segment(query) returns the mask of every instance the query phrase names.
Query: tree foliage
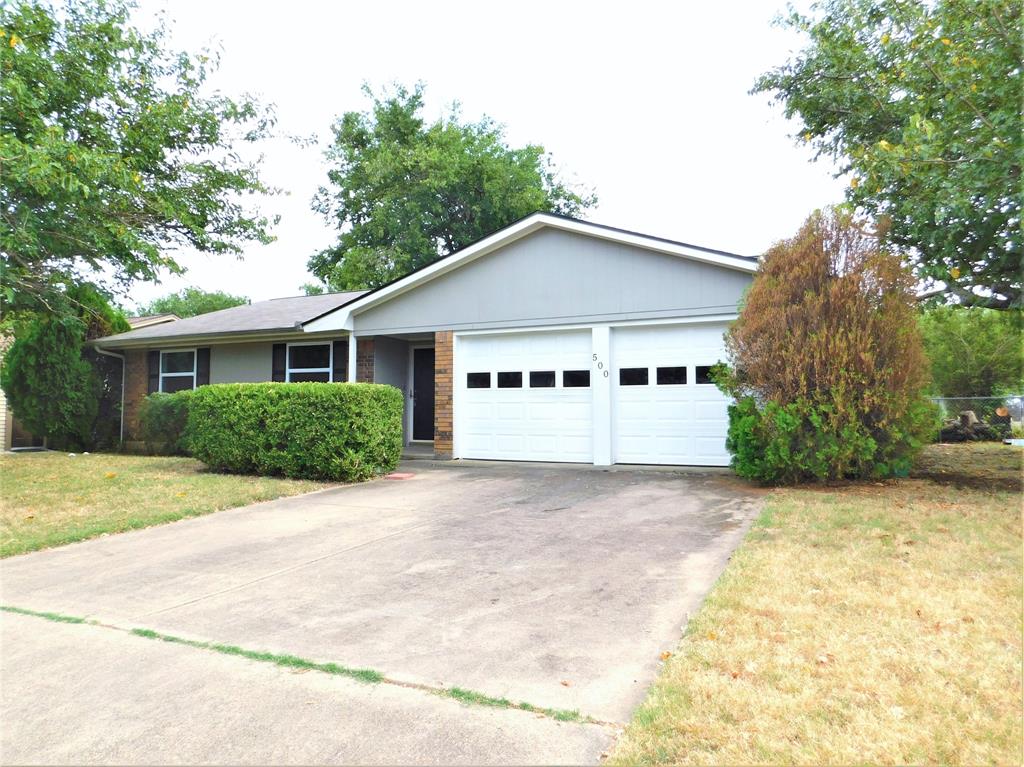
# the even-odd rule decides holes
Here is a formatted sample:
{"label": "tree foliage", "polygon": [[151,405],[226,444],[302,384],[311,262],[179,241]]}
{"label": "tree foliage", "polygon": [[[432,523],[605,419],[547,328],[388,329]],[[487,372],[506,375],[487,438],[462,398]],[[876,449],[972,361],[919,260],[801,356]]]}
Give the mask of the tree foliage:
{"label": "tree foliage", "polygon": [[853,173],[847,199],[872,216],[886,215],[891,219],[890,241],[910,255],[921,278],[944,282],[959,302],[1002,308],[1022,307],[1020,182],[1024,143],[1021,125],[1021,4],[1015,0],[823,0],[809,16],[792,11],[782,24],[805,34],[808,44],[799,54],[758,80],[754,91],[769,92],[784,105],[786,115],[801,120],[800,135],[822,154],[839,160],[842,172]]}
{"label": "tree foliage", "polygon": [[180,318],[186,318],[250,303],[247,297],[234,295],[219,291],[205,291],[190,286],[177,293],[173,293],[154,300],[147,305],[140,307],[136,316],[163,314],[171,313],[176,315]]}
{"label": "tree foliage", "polygon": [[560,180],[542,146],[508,147],[501,126],[486,118],[474,123],[462,123],[457,107],[429,125],[423,117],[423,87],[418,85],[411,92],[401,87],[388,97],[376,97],[368,87],[363,90],[373,101],[372,112],[346,112],[333,126],[334,140],[327,152],[329,185],[320,188],[313,207],[339,229],[338,243],[310,258],[309,269],[336,290],[377,287],[463,247],[537,210],[576,215],[597,202],[593,195],[577,191]]}
{"label": "tree foliage", "polygon": [[89,448],[114,441],[121,373],[119,362],[99,355],[84,346],[87,340],[128,330],[129,326],[122,314],[111,307],[105,296],[88,283],[71,288],[53,299],[62,302],[57,311],[40,312],[30,317],[26,315],[14,327],[15,340],[4,356],[0,382],[12,409],[27,429],[35,435],[48,437],[51,444],[76,448]]}
{"label": "tree foliage", "polygon": [[937,306],[924,311],[920,321],[926,352],[931,364],[934,394],[949,397],[978,397],[1024,393],[1024,349],[1022,341],[1022,316],[1020,312],[1000,312],[979,307]]}
{"label": "tree foliage", "polygon": [[774,482],[880,475],[902,472],[932,423],[922,395],[928,383],[927,365],[918,328],[912,278],[895,255],[879,246],[877,234],[855,223],[847,212],[831,211],[812,215],[793,239],[778,243],[766,253],[740,314],[725,338],[732,370],[718,375],[719,384],[739,402],[731,408],[729,442],[740,474]]}
{"label": "tree foliage", "polygon": [[51,309],[60,303],[61,286],[81,281],[83,273],[102,270],[124,283],[137,279],[153,279],[159,270],[182,271],[167,250],[180,245],[211,253],[237,253],[245,241],[269,242],[268,220],[243,202],[242,195],[268,191],[259,180],[256,162],[242,160],[234,146],[264,138],[271,124],[269,114],[252,100],[202,95],[204,84],[217,59],[168,51],[162,27],[147,35],[129,25],[130,2],[70,0],[57,9],[42,0],[15,0],[0,5],[0,169],[0,280],[5,311]]}

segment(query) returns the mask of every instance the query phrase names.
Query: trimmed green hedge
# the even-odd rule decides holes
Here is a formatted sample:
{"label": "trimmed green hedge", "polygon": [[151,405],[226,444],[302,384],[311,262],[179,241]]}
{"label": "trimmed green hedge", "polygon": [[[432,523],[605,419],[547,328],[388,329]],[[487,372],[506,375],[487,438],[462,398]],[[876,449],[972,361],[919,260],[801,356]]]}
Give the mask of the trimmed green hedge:
{"label": "trimmed green hedge", "polygon": [[252,383],[204,385],[191,393],[185,439],[192,455],[214,469],[230,472],[342,481],[360,481],[393,470],[401,457],[403,396],[397,388],[378,384],[306,383]]}
{"label": "trimmed green hedge", "polygon": [[188,450],[184,438],[184,434],[187,422],[189,400],[194,393],[191,389],[173,393],[152,393],[143,400],[140,411],[140,439],[145,442],[147,451],[152,454],[165,455],[188,455]]}

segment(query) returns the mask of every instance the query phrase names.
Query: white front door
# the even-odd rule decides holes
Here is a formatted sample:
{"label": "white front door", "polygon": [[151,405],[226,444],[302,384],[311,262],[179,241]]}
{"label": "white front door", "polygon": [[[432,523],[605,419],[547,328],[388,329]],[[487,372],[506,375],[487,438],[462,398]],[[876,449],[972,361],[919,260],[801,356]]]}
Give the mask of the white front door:
{"label": "white front door", "polygon": [[708,368],[725,358],[723,340],[726,324],[716,324],[668,326],[660,325],[613,328],[611,335],[613,429],[612,434],[612,459],[614,463],[725,466],[730,462],[725,443],[728,422],[727,411],[728,399],[707,378]]}
{"label": "white front door", "polygon": [[593,407],[591,389],[591,330],[536,332],[460,336],[456,348],[457,389],[455,450],[458,457],[465,458],[573,462],[591,462],[593,458]]}

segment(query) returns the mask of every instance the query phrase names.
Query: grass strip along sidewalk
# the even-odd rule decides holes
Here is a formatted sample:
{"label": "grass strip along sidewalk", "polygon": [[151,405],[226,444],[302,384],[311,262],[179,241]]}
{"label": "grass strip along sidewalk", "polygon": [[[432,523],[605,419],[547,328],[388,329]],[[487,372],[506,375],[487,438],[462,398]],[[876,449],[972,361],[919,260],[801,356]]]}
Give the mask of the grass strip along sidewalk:
{"label": "grass strip along sidewalk", "polygon": [[330,675],[347,677],[364,683],[381,683],[419,690],[458,701],[464,704],[518,710],[548,717],[558,721],[605,725],[606,723],[581,714],[577,711],[536,706],[525,702],[516,702],[457,687],[434,687],[392,679],[373,669],[351,668],[331,662],[321,663],[291,655],[252,650],[236,646],[177,637],[148,629],[138,628],[126,629],[109,624],[80,617],[27,609],[6,605],[0,605],[0,611],[34,617],[61,623],[82,624],[122,631],[141,638],[177,644],[292,669],[310,670]]}

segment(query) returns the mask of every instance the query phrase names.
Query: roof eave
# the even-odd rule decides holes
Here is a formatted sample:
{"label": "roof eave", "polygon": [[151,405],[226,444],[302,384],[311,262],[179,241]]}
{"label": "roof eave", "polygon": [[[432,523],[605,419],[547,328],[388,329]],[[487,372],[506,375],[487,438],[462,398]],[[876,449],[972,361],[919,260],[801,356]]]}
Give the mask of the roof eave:
{"label": "roof eave", "polygon": [[306,331],[300,327],[287,327],[264,329],[256,331],[247,330],[175,335],[148,336],[144,338],[128,339],[121,339],[117,336],[110,336],[91,340],[86,344],[106,349],[128,349],[135,348],[179,346],[201,343],[233,343],[253,341],[253,342],[278,339],[318,337],[324,333],[331,332],[338,333],[338,328],[320,333]]}

